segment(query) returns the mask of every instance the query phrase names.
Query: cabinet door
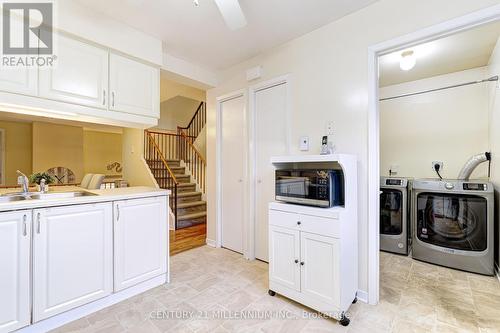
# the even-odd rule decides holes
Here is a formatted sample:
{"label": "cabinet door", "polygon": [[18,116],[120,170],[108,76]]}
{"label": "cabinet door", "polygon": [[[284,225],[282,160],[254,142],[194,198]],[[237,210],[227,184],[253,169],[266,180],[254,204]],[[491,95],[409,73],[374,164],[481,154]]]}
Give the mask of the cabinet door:
{"label": "cabinet door", "polygon": [[338,307],[340,303],[339,270],[339,248],[338,239],[304,232],[301,232],[300,240],[301,248],[301,292],[324,302],[334,305]]}
{"label": "cabinet door", "polygon": [[79,41],[60,35],[58,41],[57,59],[53,68],[46,68],[40,69],[39,77],[40,81],[40,96],[51,99],[98,108],[107,109],[108,63],[108,53],[107,51]]}
{"label": "cabinet door", "polygon": [[34,223],[33,280],[33,318],[35,322],[109,295],[112,291],[112,269],[113,265],[112,256],[112,204],[108,203],[59,207],[33,210]]}
{"label": "cabinet door", "polygon": [[110,54],[110,90],[111,94],[110,105],[111,110],[118,111],[150,117],[159,118],[159,73],[158,69],[130,59],[114,54]]}
{"label": "cabinet door", "polygon": [[11,67],[3,66],[0,71],[0,90],[3,91],[33,96],[37,96],[37,72],[35,68],[29,67],[25,67],[19,66],[15,67]]}
{"label": "cabinet door", "polygon": [[269,265],[269,279],[274,282],[278,283],[290,288],[300,291],[300,242],[299,231],[273,226],[269,226]]}
{"label": "cabinet door", "polygon": [[10,332],[30,324],[30,273],[31,211],[19,211],[13,212],[0,213],[0,332]]}
{"label": "cabinet door", "polygon": [[114,203],[114,265],[114,290],[119,291],[167,272],[168,238],[167,202],[166,197],[155,197],[151,198],[119,201]]}

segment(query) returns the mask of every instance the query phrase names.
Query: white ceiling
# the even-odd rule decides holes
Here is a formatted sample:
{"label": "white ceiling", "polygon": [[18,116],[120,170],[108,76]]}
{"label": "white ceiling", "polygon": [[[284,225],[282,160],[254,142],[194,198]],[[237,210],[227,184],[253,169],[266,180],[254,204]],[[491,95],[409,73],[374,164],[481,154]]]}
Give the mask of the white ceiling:
{"label": "white ceiling", "polygon": [[307,33],[377,1],[375,0],[239,0],[241,6],[248,22],[247,27],[234,31],[227,28],[217,7],[213,0],[199,0],[199,7],[195,7],[192,0],[73,0],[164,41],[167,53],[214,70],[224,69],[258,54],[266,50]]}
{"label": "white ceiling", "polygon": [[[430,42],[407,49],[379,57],[380,86],[385,86],[412,81],[434,76],[485,66],[487,65],[496,43],[500,35],[500,21],[492,23]],[[417,59],[415,67],[408,71],[402,71],[399,67],[400,54],[406,50],[414,50]]]}

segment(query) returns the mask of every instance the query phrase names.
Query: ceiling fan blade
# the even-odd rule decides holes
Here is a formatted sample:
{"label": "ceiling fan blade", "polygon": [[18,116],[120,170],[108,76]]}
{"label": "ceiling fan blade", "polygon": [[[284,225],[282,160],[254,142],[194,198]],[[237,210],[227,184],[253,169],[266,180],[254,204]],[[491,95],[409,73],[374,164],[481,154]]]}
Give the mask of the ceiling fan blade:
{"label": "ceiling fan blade", "polygon": [[224,19],[227,26],[232,30],[236,30],[241,28],[247,25],[247,22],[238,0],[214,0],[218,7]]}

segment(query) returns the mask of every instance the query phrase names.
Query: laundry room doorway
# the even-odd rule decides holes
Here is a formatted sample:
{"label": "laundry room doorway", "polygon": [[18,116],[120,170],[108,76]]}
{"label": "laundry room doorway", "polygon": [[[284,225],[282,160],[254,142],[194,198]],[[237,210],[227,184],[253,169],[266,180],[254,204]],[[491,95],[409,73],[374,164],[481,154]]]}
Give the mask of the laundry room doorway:
{"label": "laundry room doorway", "polygon": [[[438,270],[444,267],[491,275],[497,237],[494,233],[493,188],[500,185],[500,177],[495,170],[495,150],[500,154],[496,136],[500,128],[500,102],[498,84],[500,53],[500,8],[495,12],[490,10],[477,12],[403,37],[376,45],[369,49],[371,81],[369,119],[369,249],[370,254],[368,299],[370,304],[376,304],[380,298],[398,305],[411,295],[413,285],[423,272]],[[474,242],[472,253],[462,253],[461,243]],[[418,197],[413,190],[421,188],[432,195]],[[412,252],[416,243],[425,247],[425,251]],[[441,188],[450,192],[448,198],[442,195]],[[477,200],[488,203],[477,207]],[[478,258],[481,263],[476,265],[470,263]]]}

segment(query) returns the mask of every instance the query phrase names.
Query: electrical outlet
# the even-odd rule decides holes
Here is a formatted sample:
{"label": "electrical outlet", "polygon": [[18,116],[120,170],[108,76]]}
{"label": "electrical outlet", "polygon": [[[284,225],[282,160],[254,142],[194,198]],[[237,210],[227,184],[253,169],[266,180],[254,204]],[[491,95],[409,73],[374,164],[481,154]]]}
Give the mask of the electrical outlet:
{"label": "electrical outlet", "polygon": [[300,139],[300,151],[308,151],[309,149],[309,137],[307,136],[302,136]]}
{"label": "electrical outlet", "polygon": [[432,166],[431,166],[433,171],[437,170],[435,169],[435,165],[439,165],[439,171],[441,172],[443,169],[443,162],[441,161],[434,161],[432,162]]}
{"label": "electrical outlet", "polygon": [[328,123],[327,121],[326,130],[326,134],[329,135],[333,135],[334,133],[334,123],[333,121],[329,121]]}
{"label": "electrical outlet", "polygon": [[389,166],[389,174],[390,176],[394,176],[398,174],[400,165],[394,164]]}

